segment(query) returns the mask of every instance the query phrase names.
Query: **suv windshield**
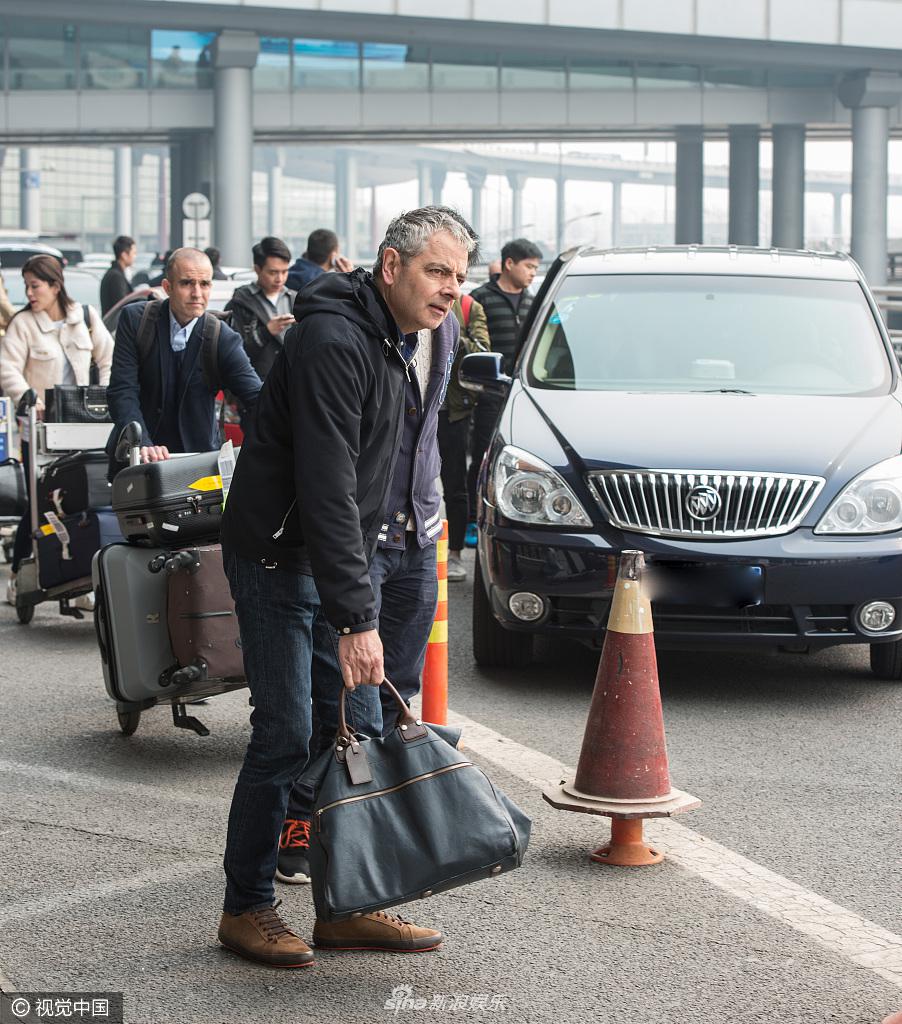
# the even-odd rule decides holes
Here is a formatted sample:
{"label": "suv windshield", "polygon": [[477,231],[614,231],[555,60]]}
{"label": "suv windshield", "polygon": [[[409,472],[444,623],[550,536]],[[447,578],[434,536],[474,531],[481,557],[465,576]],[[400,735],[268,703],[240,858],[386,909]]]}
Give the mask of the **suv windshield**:
{"label": "suv windshield", "polygon": [[856,281],[717,275],[642,275],[574,275],[565,279],[544,322],[528,361],[527,380],[531,386],[551,389],[649,392],[728,391],[768,394],[856,396],[888,392],[892,378],[888,356],[864,293]]}

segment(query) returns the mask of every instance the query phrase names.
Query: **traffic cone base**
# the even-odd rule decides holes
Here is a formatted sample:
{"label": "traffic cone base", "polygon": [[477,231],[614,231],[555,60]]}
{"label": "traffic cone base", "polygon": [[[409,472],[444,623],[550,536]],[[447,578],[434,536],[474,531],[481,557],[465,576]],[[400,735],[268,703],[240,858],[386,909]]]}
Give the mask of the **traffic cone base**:
{"label": "traffic cone base", "polygon": [[591,854],[590,859],[595,862],[612,866],[644,866],[659,863],[663,860],[663,854],[644,842],[642,819],[627,820],[613,819],[611,841]]}
{"label": "traffic cone base", "polygon": [[596,797],[581,793],[570,783],[565,781],[558,785],[546,788],[543,792],[543,799],[557,809],[593,814],[626,820],[638,818],[666,817],[696,808],[701,805],[701,801],[693,796],[680,790],[672,789],[666,797],[649,800],[622,801]]}

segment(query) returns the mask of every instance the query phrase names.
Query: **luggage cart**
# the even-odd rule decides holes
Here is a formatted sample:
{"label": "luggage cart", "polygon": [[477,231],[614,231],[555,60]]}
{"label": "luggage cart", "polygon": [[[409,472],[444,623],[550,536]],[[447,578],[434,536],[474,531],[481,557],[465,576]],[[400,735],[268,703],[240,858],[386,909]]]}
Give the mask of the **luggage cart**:
{"label": "luggage cart", "polygon": [[60,614],[78,619],[84,619],[84,612],[70,602],[93,590],[91,574],[45,589],[40,584],[39,552],[36,538],[39,528],[39,508],[37,487],[39,462],[65,453],[89,450],[103,450],[111,428],[109,423],[44,423],[37,420],[36,408],[37,394],[30,389],[21,399],[18,412],[26,417],[28,422],[29,456],[26,469],[30,496],[30,522],[32,542],[32,555],[21,562],[17,578],[16,611],[20,623],[26,625],[31,623],[36,605],[52,601],[58,601]]}
{"label": "luggage cart", "polygon": [[[200,543],[186,549],[170,549],[125,543],[107,545],[94,556],[93,569],[96,597],[94,622],[107,693],[114,701],[120,732],[129,737],[137,730],[143,713],[156,706],[170,705],[173,726],[194,731],[198,736],[209,736],[209,729],[187,711],[188,705],[204,704],[209,697],[247,687],[242,665],[239,675],[211,675],[204,660],[181,666],[176,658],[168,629],[168,579],[173,573],[202,571],[205,547]],[[133,422],[122,429],[117,446],[117,461],[134,466],[140,464],[141,425]],[[220,454],[220,471],[230,479],[235,457],[230,444]],[[185,618],[218,619],[229,614],[224,608],[188,612]],[[111,592],[128,596],[128,601],[111,597]]]}

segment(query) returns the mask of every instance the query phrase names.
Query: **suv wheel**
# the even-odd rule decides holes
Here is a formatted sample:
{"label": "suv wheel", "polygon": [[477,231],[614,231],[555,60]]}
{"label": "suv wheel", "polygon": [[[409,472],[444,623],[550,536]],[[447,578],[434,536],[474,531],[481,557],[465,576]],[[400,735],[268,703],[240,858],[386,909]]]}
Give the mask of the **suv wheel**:
{"label": "suv wheel", "polygon": [[533,637],[527,633],[505,630],[493,616],[489,599],[483,582],[479,560],[477,555],[474,578],[473,596],[472,632],[474,657],[478,665],[489,667],[522,668],[531,662],[533,651]]}
{"label": "suv wheel", "polygon": [[878,678],[897,681],[902,679],[902,641],[875,643],[870,645],[870,664],[872,671]]}

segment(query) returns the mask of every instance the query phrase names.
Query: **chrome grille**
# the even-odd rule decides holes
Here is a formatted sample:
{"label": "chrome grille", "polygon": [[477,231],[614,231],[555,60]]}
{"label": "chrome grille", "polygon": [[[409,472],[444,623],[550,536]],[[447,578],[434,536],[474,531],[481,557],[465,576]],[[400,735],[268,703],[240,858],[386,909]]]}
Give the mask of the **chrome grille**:
{"label": "chrome grille", "polygon": [[626,530],[665,537],[727,539],[771,536],[790,532],[800,524],[825,484],[821,477],[760,472],[663,470],[609,471],[589,473],[588,483],[598,504],[613,525]]}

